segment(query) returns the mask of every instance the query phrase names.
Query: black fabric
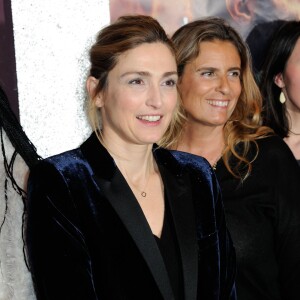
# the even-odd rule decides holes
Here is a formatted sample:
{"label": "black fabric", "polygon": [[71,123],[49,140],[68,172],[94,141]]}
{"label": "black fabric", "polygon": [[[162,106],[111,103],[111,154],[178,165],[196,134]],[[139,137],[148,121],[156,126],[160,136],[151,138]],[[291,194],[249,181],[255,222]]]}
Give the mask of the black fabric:
{"label": "black fabric", "polygon": [[169,206],[167,199],[165,199],[165,209],[164,222],[162,231],[160,239],[154,235],[155,238],[161,252],[168,272],[174,295],[174,298],[177,300],[184,299],[183,292],[182,270],[181,267],[181,260],[175,231],[174,226],[172,223],[172,219]]}
{"label": "black fabric", "polygon": [[218,164],[216,172],[222,190],[227,222],[235,247],[237,256],[237,274],[236,281],[238,300],[300,300],[299,286],[300,282],[300,169],[293,155],[287,145],[278,137],[268,137],[257,141],[259,146],[259,154],[253,165],[253,169],[250,176],[242,183],[232,177],[227,170],[222,161]]}
{"label": "black fabric", "polygon": [[[147,300],[174,299],[171,282],[161,254],[154,237],[140,207],[128,185],[109,154],[99,142],[97,136],[93,135],[78,148],[43,160],[34,167],[30,174],[28,188],[29,204],[28,208],[27,239],[29,260],[38,299],[47,300],[73,299],[96,300],[142,299]],[[184,300],[204,299],[208,300],[235,299],[234,277],[235,273],[235,255],[232,243],[226,227],[224,211],[216,178],[206,160],[186,153],[171,152],[163,149],[153,149],[153,153],[159,169],[170,208],[170,213],[179,247],[183,280]]]}

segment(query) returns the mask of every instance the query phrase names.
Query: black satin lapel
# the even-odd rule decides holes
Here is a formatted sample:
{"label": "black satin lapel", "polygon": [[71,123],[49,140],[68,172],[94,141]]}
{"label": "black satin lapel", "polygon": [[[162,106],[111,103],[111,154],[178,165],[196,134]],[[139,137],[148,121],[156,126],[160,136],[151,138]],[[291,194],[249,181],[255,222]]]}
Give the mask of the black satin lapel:
{"label": "black satin lapel", "polygon": [[165,300],[166,299],[174,299],[173,293],[167,272],[159,249],[154,238],[150,228],[147,223],[140,207],[123,176],[118,169],[110,181],[97,176],[95,178],[97,183],[119,216],[128,231],[132,237],[145,260]]}
{"label": "black satin lapel", "polygon": [[188,300],[197,298],[197,287],[198,265],[197,247],[196,228],[192,198],[190,185],[188,185],[189,181],[188,176],[184,174],[176,177],[165,168],[159,165],[159,168],[163,179],[165,192],[169,203],[174,222],[175,230],[177,235],[182,261],[184,283],[185,299]]}

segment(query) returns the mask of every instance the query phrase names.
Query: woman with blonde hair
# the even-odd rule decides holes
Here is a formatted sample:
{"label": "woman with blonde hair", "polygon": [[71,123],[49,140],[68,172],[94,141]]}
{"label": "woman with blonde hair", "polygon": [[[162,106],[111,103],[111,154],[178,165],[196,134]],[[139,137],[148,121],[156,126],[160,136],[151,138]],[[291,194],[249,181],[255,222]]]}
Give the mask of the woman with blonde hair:
{"label": "woman with blonde hair", "polygon": [[237,297],[242,300],[291,299],[299,298],[298,285],[300,281],[300,200],[300,173],[296,162],[289,148],[279,137],[275,136],[270,128],[261,125],[262,98],[251,71],[248,50],[240,35],[221,18],[207,18],[189,23],[178,29],[172,37],[177,53],[179,81],[178,87],[186,115],[186,121],[181,130],[175,131],[162,143],[170,148],[192,153],[206,158],[215,172],[222,191],[226,217],[237,255]]}

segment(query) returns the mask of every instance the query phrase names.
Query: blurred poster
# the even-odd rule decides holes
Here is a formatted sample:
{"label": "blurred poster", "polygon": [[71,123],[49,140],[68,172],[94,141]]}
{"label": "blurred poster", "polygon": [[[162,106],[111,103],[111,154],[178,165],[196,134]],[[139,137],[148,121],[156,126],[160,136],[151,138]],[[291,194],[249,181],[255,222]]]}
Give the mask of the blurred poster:
{"label": "blurred poster", "polygon": [[253,27],[257,24],[278,19],[299,19],[300,15],[300,0],[174,0],[170,1],[158,0],[110,0],[110,10],[111,22],[121,15],[128,14],[148,14],[158,19],[168,33],[172,34],[176,29],[190,21],[207,16],[216,16],[224,18],[235,28],[236,28],[245,39]]}
{"label": "blurred poster", "polygon": [[11,9],[11,0],[0,0],[0,83],[2,88],[5,92],[7,96],[10,103],[12,109],[19,119],[18,95],[17,86],[17,79],[15,57],[13,30],[12,16]]}

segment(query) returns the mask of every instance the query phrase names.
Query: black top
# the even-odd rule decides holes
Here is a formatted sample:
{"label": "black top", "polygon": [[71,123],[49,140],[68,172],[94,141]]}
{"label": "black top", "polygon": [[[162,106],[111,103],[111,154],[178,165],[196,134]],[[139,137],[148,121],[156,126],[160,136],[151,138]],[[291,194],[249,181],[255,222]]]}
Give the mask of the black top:
{"label": "black top", "polygon": [[300,299],[299,285],[300,281],[300,169],[292,153],[283,140],[278,137],[269,137],[257,141],[259,146],[259,153],[253,165],[253,169],[250,176],[242,184],[227,171],[222,161],[218,163],[216,173],[222,189],[227,222],[237,252],[237,275],[236,280],[238,300],[259,300]]}

